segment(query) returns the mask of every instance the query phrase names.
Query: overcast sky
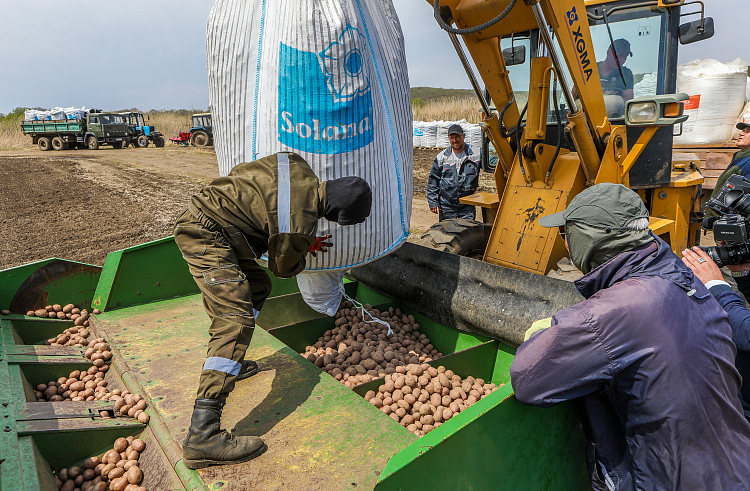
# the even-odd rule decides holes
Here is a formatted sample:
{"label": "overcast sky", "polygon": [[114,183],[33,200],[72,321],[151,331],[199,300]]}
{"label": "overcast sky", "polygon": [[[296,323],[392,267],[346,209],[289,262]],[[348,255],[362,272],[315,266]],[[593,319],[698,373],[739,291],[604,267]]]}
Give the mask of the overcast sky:
{"label": "overcast sky", "polygon": [[[16,107],[96,107],[108,110],[136,107],[140,109],[204,109],[208,107],[205,43],[205,24],[214,0],[132,0],[127,3],[95,0],[40,0],[28,1],[0,0],[3,14],[0,18],[0,113],[6,113]],[[471,88],[447,36],[432,18],[432,8],[425,0],[394,0],[404,33],[411,85],[453,88]],[[750,12],[748,0],[706,0],[707,14],[715,19],[716,35],[710,40],[680,47],[680,63],[707,58],[728,62],[738,57],[750,63],[750,44],[742,34],[747,31]]]}

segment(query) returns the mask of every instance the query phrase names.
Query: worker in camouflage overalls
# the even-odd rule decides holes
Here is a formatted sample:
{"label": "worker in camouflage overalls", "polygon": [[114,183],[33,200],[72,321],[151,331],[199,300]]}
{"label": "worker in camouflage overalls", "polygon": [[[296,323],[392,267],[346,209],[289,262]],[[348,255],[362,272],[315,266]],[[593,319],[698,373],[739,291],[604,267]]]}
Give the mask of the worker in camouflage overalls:
{"label": "worker in camouflage overalls", "polygon": [[183,448],[185,466],[192,469],[247,461],[263,453],[267,447],[259,437],[237,436],[220,429],[220,418],[226,399],[237,381],[258,373],[258,364],[243,358],[252,337],[255,320],[271,290],[271,279],[255,260],[268,252],[268,267],[277,277],[291,278],[305,269],[305,258],[308,253],[324,252],[332,244],[325,242],[330,236],[316,237],[318,219],[325,218],[345,226],[361,223],[370,215],[372,191],[366,181],[357,177],[346,177],[321,183],[304,159],[295,153],[279,153],[236,166],[228,176],[216,179],[192,197],[187,210],[177,219],[174,230],[175,240],[202,294],[204,308],[211,320],[207,356],[201,375],[190,426]]}

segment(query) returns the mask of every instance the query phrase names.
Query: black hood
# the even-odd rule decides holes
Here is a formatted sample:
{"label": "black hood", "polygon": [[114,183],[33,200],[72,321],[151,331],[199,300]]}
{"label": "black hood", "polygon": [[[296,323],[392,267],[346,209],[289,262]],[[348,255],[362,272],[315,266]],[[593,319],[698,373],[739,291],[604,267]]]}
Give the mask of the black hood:
{"label": "black hood", "polygon": [[372,193],[369,185],[365,180],[358,177],[344,177],[338,179],[326,181],[325,185],[326,202],[324,216],[327,220],[334,221],[341,225],[352,225],[364,222],[366,218],[370,215],[372,202]]}

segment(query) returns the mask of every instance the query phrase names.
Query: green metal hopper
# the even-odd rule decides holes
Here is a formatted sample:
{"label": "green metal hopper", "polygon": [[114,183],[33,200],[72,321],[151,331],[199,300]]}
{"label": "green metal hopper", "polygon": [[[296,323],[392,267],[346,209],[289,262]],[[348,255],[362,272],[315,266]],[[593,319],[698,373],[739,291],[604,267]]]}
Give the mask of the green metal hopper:
{"label": "green metal hopper", "polygon": [[[346,294],[377,308],[398,307],[407,315],[412,313],[443,357],[432,362],[433,367],[443,365],[463,377],[472,376],[505,385],[420,439],[364,400],[362,394],[383,382],[376,380],[351,390],[299,355],[334,325],[334,319],[322,316],[305,305],[294,280],[273,279],[273,291],[262,312],[246,357],[258,361],[262,372],[238,383],[225,408],[222,424],[240,435],[261,435],[269,446],[267,453],[247,463],[191,471],[183,466],[180,442],[186,433],[206,348],[208,321],[195,285],[171,237],[109,254],[103,268],[53,259],[0,272],[0,308],[13,312],[0,318],[0,490],[55,490],[53,472],[105,452],[119,436],[138,435],[148,446],[140,462],[148,490],[343,490],[354,489],[379,490],[575,490],[590,489],[583,458],[583,437],[574,406],[566,403],[548,410],[524,406],[514,398],[508,371],[515,349],[495,339],[439,323],[411,307],[410,298],[390,298],[358,281],[346,280]],[[97,336],[106,338],[113,348],[112,368],[105,375],[111,387],[125,388],[146,398],[151,419],[147,426],[127,417],[101,418],[98,411],[115,409],[109,401],[36,403],[32,387],[90,365],[79,348],[40,345],[73,323],[27,317],[23,313],[53,303],[74,303],[103,311],[91,317],[91,327]]]}

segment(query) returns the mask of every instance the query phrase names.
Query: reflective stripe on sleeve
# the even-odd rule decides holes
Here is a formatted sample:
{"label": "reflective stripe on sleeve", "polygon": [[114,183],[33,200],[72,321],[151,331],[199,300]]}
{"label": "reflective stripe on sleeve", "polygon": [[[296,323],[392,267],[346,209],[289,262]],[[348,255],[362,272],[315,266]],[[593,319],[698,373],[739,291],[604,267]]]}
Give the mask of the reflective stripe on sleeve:
{"label": "reflective stripe on sleeve", "polygon": [[212,370],[224,372],[236,376],[239,372],[241,368],[241,364],[232,360],[220,357],[210,357],[205,360],[203,370]]}
{"label": "reflective stripe on sleeve", "polygon": [[277,208],[279,233],[289,233],[291,228],[290,223],[290,179],[289,156],[286,152],[277,154],[278,174],[278,201]]}

